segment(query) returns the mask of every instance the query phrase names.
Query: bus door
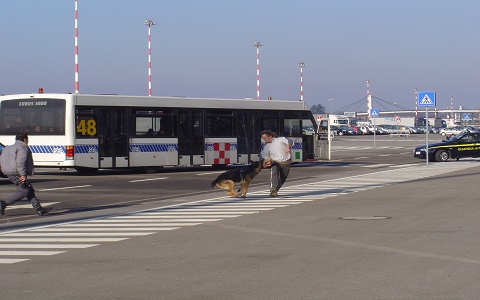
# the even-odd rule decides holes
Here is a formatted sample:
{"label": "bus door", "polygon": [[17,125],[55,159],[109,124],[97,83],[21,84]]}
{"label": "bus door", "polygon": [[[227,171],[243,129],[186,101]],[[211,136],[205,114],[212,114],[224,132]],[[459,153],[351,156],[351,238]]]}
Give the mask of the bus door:
{"label": "bus door", "polygon": [[178,113],[177,123],[178,129],[178,141],[179,165],[201,165],[205,164],[204,135],[204,131],[203,114],[201,110],[179,110]]}
{"label": "bus door", "polygon": [[99,168],[120,168],[129,166],[128,159],[128,154],[129,145],[128,147],[126,109],[108,108],[100,108],[98,112],[98,120],[99,126],[98,125],[99,148]]}
{"label": "bus door", "polygon": [[253,120],[250,117],[248,113],[244,112],[239,112],[236,119],[237,121],[237,143],[238,159],[238,163],[243,164],[247,164],[253,159],[249,156],[253,153],[253,140],[254,138],[252,132],[252,124]]}

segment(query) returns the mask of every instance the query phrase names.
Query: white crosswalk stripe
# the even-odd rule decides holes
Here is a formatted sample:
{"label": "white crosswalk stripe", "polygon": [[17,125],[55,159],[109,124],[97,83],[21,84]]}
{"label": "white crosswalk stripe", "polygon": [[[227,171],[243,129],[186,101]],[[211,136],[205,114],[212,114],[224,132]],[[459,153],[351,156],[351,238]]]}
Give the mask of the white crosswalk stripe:
{"label": "white crosswalk stripe", "polygon": [[406,165],[402,168],[388,168],[378,172],[330,180],[283,187],[278,197],[270,199],[268,190],[250,192],[247,199],[219,197],[177,205],[152,209],[125,214],[51,225],[39,227],[0,233],[0,264],[13,264],[27,261],[39,256],[46,256],[60,254],[72,249],[86,249],[106,243],[123,241],[132,238],[199,225],[209,222],[217,222],[227,219],[256,214],[299,204],[381,187],[397,183],[416,180],[468,168],[480,166],[476,161],[466,161],[451,163],[433,163],[428,167],[416,165]]}

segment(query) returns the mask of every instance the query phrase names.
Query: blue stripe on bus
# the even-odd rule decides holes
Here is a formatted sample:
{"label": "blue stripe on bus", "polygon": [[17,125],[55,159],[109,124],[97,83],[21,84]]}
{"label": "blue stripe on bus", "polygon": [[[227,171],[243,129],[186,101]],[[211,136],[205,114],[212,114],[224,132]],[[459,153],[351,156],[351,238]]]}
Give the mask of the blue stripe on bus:
{"label": "blue stripe on bus", "polygon": [[[204,150],[207,151],[213,151],[214,149],[214,144],[218,144],[223,143],[225,144],[229,142],[214,142],[216,143],[212,143],[206,144],[204,146]],[[230,151],[237,151],[237,143],[229,143],[230,145]]]}
{"label": "blue stripe on bus", "polygon": [[140,152],[144,153],[151,152],[178,152],[178,145],[176,144],[134,144],[129,146],[129,152]]}
{"label": "blue stripe on bus", "polygon": [[97,153],[98,151],[98,145],[93,144],[91,145],[76,145],[75,148],[75,154],[80,154],[93,153]]}
{"label": "blue stripe on bus", "polygon": [[302,144],[303,143],[294,143],[291,147],[291,149],[298,150],[299,150],[303,149]]}
{"label": "blue stripe on bus", "polygon": [[33,146],[29,146],[29,147],[32,152],[32,153],[51,154],[64,154],[66,153],[66,149],[65,146],[57,145],[31,145]]}

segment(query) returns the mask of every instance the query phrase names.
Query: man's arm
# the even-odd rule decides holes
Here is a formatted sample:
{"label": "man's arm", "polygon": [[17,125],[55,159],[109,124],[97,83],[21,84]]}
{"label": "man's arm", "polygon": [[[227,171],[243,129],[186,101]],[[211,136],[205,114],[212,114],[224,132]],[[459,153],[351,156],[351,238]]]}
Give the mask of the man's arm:
{"label": "man's arm", "polygon": [[18,173],[19,177],[23,177],[25,181],[26,180],[27,172],[27,161],[28,149],[26,146],[22,146],[17,149],[16,157],[15,159]]}

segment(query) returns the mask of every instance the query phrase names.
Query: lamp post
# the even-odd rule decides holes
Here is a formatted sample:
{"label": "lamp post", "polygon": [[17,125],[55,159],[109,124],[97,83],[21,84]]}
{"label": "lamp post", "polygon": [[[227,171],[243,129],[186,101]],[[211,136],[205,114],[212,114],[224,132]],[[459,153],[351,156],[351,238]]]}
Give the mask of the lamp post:
{"label": "lamp post", "polygon": [[303,62],[302,62],[298,63],[298,64],[300,68],[300,101],[303,101],[303,67],[304,67],[307,65]]}
{"label": "lamp post", "polygon": [[[330,108],[330,114],[333,114],[333,100],[335,100],[331,98],[327,100],[330,102],[330,106],[329,104]],[[328,116],[328,111],[327,114]]]}
{"label": "lamp post", "polygon": [[372,98],[370,92],[370,84],[371,80],[366,80],[366,84],[367,100],[367,113],[369,114],[371,109],[373,108],[372,105]]}
{"label": "lamp post", "polygon": [[393,103],[395,107],[394,108],[394,120],[397,124],[397,129],[399,129],[399,117],[397,115],[397,103]]}
{"label": "lamp post", "polygon": [[418,120],[418,98],[417,100],[418,96],[418,88],[414,88],[415,100],[415,117],[414,122],[415,126],[417,126]]}
{"label": "lamp post", "polygon": [[156,23],[151,20],[147,20],[143,23],[147,26],[148,26],[148,96],[152,96],[151,77],[151,26],[156,25]]}
{"label": "lamp post", "polygon": [[257,100],[260,100],[260,74],[259,51],[259,47],[263,46],[263,43],[259,42],[255,42],[254,45],[256,48],[256,64],[257,68],[256,72],[257,90]]}

